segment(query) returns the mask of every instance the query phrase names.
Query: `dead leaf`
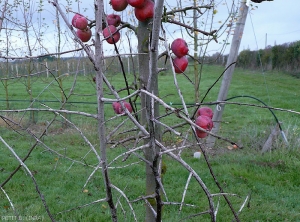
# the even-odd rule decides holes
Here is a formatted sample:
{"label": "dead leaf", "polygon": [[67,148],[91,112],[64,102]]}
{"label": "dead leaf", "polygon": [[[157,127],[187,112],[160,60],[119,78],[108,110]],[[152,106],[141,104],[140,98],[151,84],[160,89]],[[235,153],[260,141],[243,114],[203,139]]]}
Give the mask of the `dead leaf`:
{"label": "dead leaf", "polygon": [[231,150],[234,148],[231,146],[227,146],[228,149]]}

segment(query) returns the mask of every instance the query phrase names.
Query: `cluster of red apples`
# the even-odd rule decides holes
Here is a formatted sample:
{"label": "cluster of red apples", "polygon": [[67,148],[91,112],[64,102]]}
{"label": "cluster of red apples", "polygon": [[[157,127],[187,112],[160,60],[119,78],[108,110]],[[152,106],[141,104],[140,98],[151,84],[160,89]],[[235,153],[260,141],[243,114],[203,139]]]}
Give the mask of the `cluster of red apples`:
{"label": "cluster of red apples", "polygon": [[[117,29],[116,27],[120,25],[121,21],[121,19],[119,15],[111,14],[106,17],[108,26],[103,29],[103,35],[106,39],[107,42],[111,44],[118,42],[120,38],[120,34]],[[92,35],[92,33],[88,25],[88,23],[87,18],[80,14],[77,13],[73,16],[72,21],[72,25],[77,29],[76,34],[81,41],[85,42],[89,41]]]}
{"label": "cluster of red apples", "polygon": [[188,60],[186,56],[187,55],[189,50],[188,47],[188,46],[185,40],[181,38],[178,38],[174,40],[171,45],[171,49],[173,53],[175,56],[176,57],[172,59],[173,65],[176,73],[183,73],[186,69],[188,65]]}
{"label": "cluster of red apples", "polygon": [[117,28],[121,23],[121,19],[119,15],[114,14],[110,14],[106,16],[107,25],[103,30],[102,32],[104,37],[109,44],[113,44],[118,42],[120,38],[120,34]]}
{"label": "cluster of red apples", "polygon": [[[112,105],[113,109],[116,114],[121,114],[125,113],[124,108],[123,110],[122,106],[120,102],[113,102]],[[131,114],[133,110],[129,102],[123,101],[123,103],[126,109],[127,109]]]}
{"label": "cluster of red apples", "polygon": [[115,11],[122,11],[126,9],[128,5],[134,7],[134,12],[135,16],[138,20],[143,22],[147,20],[148,19],[153,18],[154,10],[154,2],[150,0],[111,0],[110,3],[112,7]]}
{"label": "cluster of red apples", "polygon": [[86,17],[85,17],[80,14],[76,13],[73,17],[72,19],[72,23],[73,27],[77,28],[76,34],[78,37],[82,42],[86,42],[89,41],[92,35],[92,33],[88,25],[88,21],[87,21]]}
{"label": "cluster of red apples", "polygon": [[[134,7],[135,16],[138,20],[143,22],[153,17],[154,13],[154,2],[150,0],[111,0],[110,3],[113,9],[119,12],[125,10],[128,5]],[[183,73],[186,69],[188,65],[188,60],[186,56],[189,50],[187,44],[184,39],[178,38],[173,41],[171,47],[172,52],[176,56],[172,60],[176,73]],[[120,38],[120,34],[117,28],[121,23],[121,17],[118,15],[113,13],[106,16],[106,23],[103,24],[103,28],[102,33],[104,37],[109,44],[113,44],[118,42]],[[76,34],[84,43],[90,40],[92,33],[88,25],[88,21],[85,17],[78,13],[76,13],[72,20],[72,25],[77,29]],[[112,104],[115,114],[121,114],[125,112],[119,102],[115,102]],[[124,105],[131,114],[132,108],[130,103],[123,101]],[[95,76],[92,81],[96,82]],[[199,135],[206,132],[201,131]],[[203,128],[205,127],[199,126]]]}
{"label": "cluster of red apples", "polygon": [[[152,18],[154,13],[154,2],[150,0],[111,0],[110,3],[113,9],[118,12],[122,11],[126,9],[129,4],[133,7],[134,7],[134,11],[136,18],[140,21],[145,21],[148,19]],[[121,21],[121,19],[119,15],[115,14],[109,14],[106,19],[107,23],[108,26],[103,29],[103,35],[106,40],[109,44],[113,44],[118,42],[120,38],[120,34],[116,27],[120,25]]]}
{"label": "cluster of red apples", "polygon": [[[213,120],[212,122],[213,113],[212,109],[208,107],[202,107],[198,109],[196,115],[197,117],[195,123],[198,126],[206,130],[207,131],[211,131],[211,130],[213,127]],[[196,134],[198,138],[205,138],[208,134],[208,133],[197,128],[196,129]]]}
{"label": "cluster of red apples", "polygon": [[[124,10],[129,5],[134,6],[134,11],[136,18],[140,21],[145,21],[153,17],[154,11],[154,2],[150,0],[111,0],[110,3],[113,9],[119,12]],[[113,44],[118,42],[120,38],[120,34],[117,28],[121,23],[121,19],[119,15],[115,14],[110,14],[106,16],[107,27],[105,22],[104,27],[102,33],[104,37],[109,44]],[[87,19],[79,14],[75,14],[72,20],[72,25],[78,29],[76,33],[79,38],[84,42],[88,42],[91,37],[91,31],[88,25]]]}

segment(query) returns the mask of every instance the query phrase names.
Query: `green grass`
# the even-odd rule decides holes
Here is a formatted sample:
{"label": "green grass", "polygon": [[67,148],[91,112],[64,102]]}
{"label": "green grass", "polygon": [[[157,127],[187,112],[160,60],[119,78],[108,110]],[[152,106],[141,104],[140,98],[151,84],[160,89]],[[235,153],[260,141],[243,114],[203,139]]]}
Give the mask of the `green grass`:
{"label": "green grass", "polygon": [[[238,196],[228,196],[235,210],[239,210],[247,195],[251,193],[250,200],[240,214],[241,221],[300,221],[300,204],[298,200],[300,179],[298,172],[300,165],[299,145],[300,127],[298,115],[286,112],[274,111],[286,132],[290,145],[286,146],[280,136],[274,143],[275,150],[261,155],[260,149],[275,123],[274,118],[268,109],[238,105],[226,105],[220,135],[243,144],[245,148],[236,150],[228,150],[229,143],[218,140],[216,149],[208,154],[210,163],[217,178],[226,193],[236,194]],[[102,202],[78,209],[66,211],[103,198],[105,194],[101,171],[97,171],[85,186],[83,187],[98,161],[88,145],[74,128],[63,128],[61,124],[62,119],[57,117],[55,122],[48,130],[42,141],[47,147],[39,144],[31,154],[26,163],[35,178],[51,212],[57,221],[111,221],[108,203]],[[280,73],[258,73],[247,70],[236,69],[229,92],[228,97],[247,95],[260,99],[270,106],[300,111],[298,100],[299,79]],[[37,193],[32,180],[22,168],[3,188],[11,199],[18,214],[22,216],[42,216],[45,221],[49,221],[42,202]],[[34,126],[28,123],[29,113],[15,113],[7,116],[17,122],[21,121],[23,128],[13,126],[14,130],[7,127],[2,120],[0,127],[0,134],[20,157],[24,157],[35,141],[26,132],[27,127],[38,136],[55,114],[40,111],[37,118],[38,122]],[[124,163],[121,158],[111,164],[110,174],[112,183],[124,191],[129,199],[133,200],[144,194],[145,167],[133,153]],[[179,213],[179,206],[164,206],[163,221],[178,221],[191,215],[207,210],[208,205],[206,197],[193,177],[186,193],[186,203],[197,205],[195,208],[186,206]],[[95,86],[90,76],[78,77],[73,94],[69,97],[70,105],[66,108],[96,114],[96,106]],[[175,202],[180,202],[189,173],[179,164],[166,155],[163,159],[167,166],[167,172],[164,176],[163,181],[169,200]],[[52,108],[59,108],[60,91],[54,79],[40,78],[33,80],[33,97]],[[202,156],[200,160],[191,158],[196,147],[185,150],[182,154],[182,158],[193,167],[212,193],[218,193],[219,191],[210,174]],[[182,107],[171,75],[159,75],[160,98],[178,108]],[[96,120],[78,115],[70,115],[70,120],[80,127],[92,144],[99,150]],[[18,165],[17,161],[6,147],[1,142],[0,149],[0,184],[4,181]],[[224,68],[216,66],[205,66],[201,79],[201,98],[222,72]],[[183,75],[178,75],[178,82],[187,104],[191,105],[190,114],[194,112],[194,97],[193,86]],[[129,207],[119,193],[114,190],[114,202],[118,202],[118,215],[120,221],[134,221]],[[15,100],[28,100],[24,81],[10,81],[9,98]],[[114,116],[110,104],[106,104],[105,109],[106,124],[108,131],[114,128],[126,118],[109,119]],[[231,221],[234,217],[225,201],[221,196],[218,221]],[[0,195],[0,217],[14,215],[14,211],[1,190]],[[118,155],[130,148],[131,143],[108,150],[108,163]],[[144,204],[139,202],[133,204],[139,222],[144,220]],[[181,138],[166,133],[163,140],[167,145],[180,144]],[[112,140],[117,140],[126,138],[122,131],[134,127],[128,120]],[[124,88],[121,74],[109,78],[116,89]],[[219,81],[203,102],[215,101],[220,85]],[[70,76],[64,79],[63,84],[67,96],[75,78]],[[27,108],[30,103],[23,101],[13,101],[9,104],[15,109]],[[161,119],[164,123],[173,124],[181,121],[172,114]],[[260,105],[257,101],[247,98],[238,98],[230,101]],[[208,215],[187,219],[186,221],[210,221]],[[37,101],[33,107],[42,108],[44,107]],[[105,88],[105,96],[111,98],[110,92]],[[215,196],[214,200],[215,206],[220,198]],[[184,133],[187,127],[177,129]],[[132,76],[128,76],[130,84],[133,80]],[[6,109],[4,101],[0,108]],[[61,155],[49,151],[48,147]],[[190,135],[189,142],[194,141]],[[166,111],[162,107],[161,114]],[[192,80],[192,73],[188,75]],[[127,94],[122,92],[122,96]]]}

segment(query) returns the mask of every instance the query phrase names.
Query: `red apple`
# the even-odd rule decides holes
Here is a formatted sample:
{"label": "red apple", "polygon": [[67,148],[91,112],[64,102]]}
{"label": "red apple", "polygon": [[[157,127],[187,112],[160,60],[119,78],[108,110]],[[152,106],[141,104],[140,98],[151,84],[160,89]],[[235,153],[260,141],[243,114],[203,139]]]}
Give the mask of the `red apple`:
{"label": "red apple", "polygon": [[141,7],[137,8],[137,6],[134,10],[135,15],[138,20],[142,22],[146,21],[148,19],[153,18],[154,12],[154,2],[150,0],[145,0],[144,4]]}
{"label": "red apple", "polygon": [[183,73],[186,69],[188,65],[188,58],[187,60],[186,56],[182,56],[184,57],[177,57],[173,59],[173,65],[176,73]]}
{"label": "red apple", "polygon": [[[113,108],[115,113],[117,114],[121,114],[125,113],[122,107],[120,102],[113,102],[112,105]],[[129,112],[132,113],[133,110],[130,104],[131,103],[129,103],[125,101],[123,101],[124,105]]]}
{"label": "red apple", "polygon": [[[209,131],[213,128],[213,124],[212,119],[206,116],[202,115],[198,116],[195,122],[196,125],[208,131]],[[207,136],[207,133],[201,130],[196,128],[196,133],[199,138],[203,138]]]}
{"label": "red apple", "polygon": [[204,132],[205,131],[201,131],[197,129],[196,130],[196,134],[198,138],[203,138],[207,137],[208,133]]}
{"label": "red apple", "polygon": [[78,37],[79,38],[80,38],[82,42],[86,42],[89,41],[92,35],[92,33],[89,27],[87,27],[87,28],[83,30],[79,29],[76,31],[76,33]]}
{"label": "red apple", "polygon": [[120,25],[121,21],[121,17],[119,15],[113,14],[108,14],[106,18],[108,25],[112,25],[116,27]]}
{"label": "red apple", "polygon": [[209,107],[202,107],[198,109],[197,114],[198,116],[203,115],[208,117],[212,119],[214,114],[212,109]]}
{"label": "red apple", "polygon": [[106,39],[106,40],[109,44],[113,44],[118,42],[120,38],[120,33],[118,32],[116,27],[112,25],[111,25],[107,26],[107,27],[103,29],[103,35]]}
{"label": "red apple", "polygon": [[113,102],[112,105],[113,109],[116,114],[120,114],[120,112],[121,104],[118,102]]}
{"label": "red apple", "polygon": [[132,6],[133,7],[137,8],[142,7],[145,1],[146,0],[127,0],[128,4]]}
{"label": "red apple", "polygon": [[174,40],[171,45],[171,49],[176,56],[178,57],[182,57],[187,55],[189,50],[188,47],[188,46],[185,40],[181,38],[178,38]]}
{"label": "red apple", "polygon": [[128,4],[127,0],[111,0],[110,3],[112,7],[115,11],[122,11],[126,8]]}
{"label": "red apple", "polygon": [[88,23],[87,19],[83,16],[79,14],[75,14],[72,20],[72,25],[76,28],[82,30],[86,29],[88,25]]}
{"label": "red apple", "polygon": [[197,120],[196,118],[195,124],[208,131],[210,131],[213,127],[213,123],[212,119],[204,115],[200,115],[202,116],[197,117]]}
{"label": "red apple", "polygon": [[77,18],[81,17],[81,15],[76,13],[73,17],[71,22],[74,27],[75,27],[75,22]]}
{"label": "red apple", "polygon": [[[131,106],[130,103],[129,103],[125,101],[124,102],[123,101],[124,105],[129,112],[132,113],[132,111],[133,111]],[[120,106],[119,110],[120,114],[124,113],[124,111],[121,105]]]}

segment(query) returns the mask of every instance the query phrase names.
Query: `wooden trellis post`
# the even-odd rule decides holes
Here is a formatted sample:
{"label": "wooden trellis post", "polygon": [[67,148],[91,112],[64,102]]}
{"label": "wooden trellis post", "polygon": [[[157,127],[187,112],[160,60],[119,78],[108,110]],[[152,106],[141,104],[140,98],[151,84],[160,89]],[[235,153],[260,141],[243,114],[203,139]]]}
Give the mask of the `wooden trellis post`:
{"label": "wooden trellis post", "polygon": [[[248,7],[246,3],[246,0],[242,0],[241,3],[239,10],[238,19],[232,40],[230,51],[226,65],[226,67],[230,66],[225,72],[224,74],[217,101],[224,101],[227,97],[228,92],[233,73],[235,68],[235,64],[231,65],[233,63],[237,61],[238,54],[241,41],[243,34],[245,24],[248,12]],[[214,121],[214,128],[212,129],[212,133],[217,134],[219,130],[221,119],[222,121],[222,116],[225,106],[225,104],[218,104],[214,111],[213,123]],[[206,145],[209,147],[213,147],[215,143],[216,138],[212,136],[208,136],[206,141]]]}

